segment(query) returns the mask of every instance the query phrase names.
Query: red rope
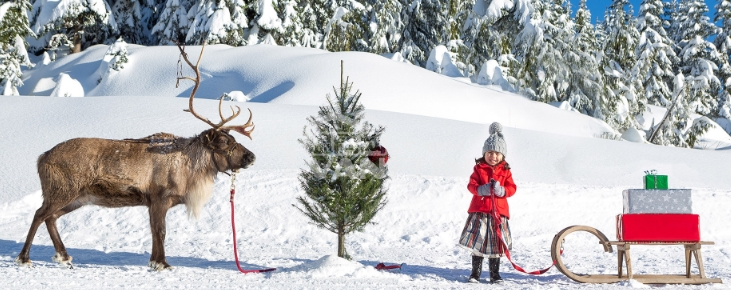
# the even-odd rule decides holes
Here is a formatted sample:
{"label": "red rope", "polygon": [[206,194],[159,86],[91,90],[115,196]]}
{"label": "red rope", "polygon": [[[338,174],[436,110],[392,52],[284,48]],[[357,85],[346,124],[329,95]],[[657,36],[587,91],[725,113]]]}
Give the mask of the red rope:
{"label": "red rope", "polygon": [[502,221],[501,217],[497,210],[496,202],[493,188],[491,188],[491,197],[492,205],[491,216],[494,222],[495,231],[499,242],[501,247],[507,258],[512,265],[514,269],[520,272],[532,275],[539,275],[543,274],[556,264],[556,262],[554,259],[552,265],[544,269],[533,271],[528,272],[520,266],[513,262],[509,250],[503,237],[502,232],[500,228]]}
{"label": "red rope", "polygon": [[237,242],[235,225],[234,202],[234,198],[235,190],[232,179],[232,185],[230,193],[231,215],[231,220],[233,235],[233,242],[234,254],[237,267],[240,272],[245,274],[252,273],[257,273],[268,272],[276,270],[276,268],[261,269],[249,270],[242,269],[240,265],[238,256],[237,251]]}

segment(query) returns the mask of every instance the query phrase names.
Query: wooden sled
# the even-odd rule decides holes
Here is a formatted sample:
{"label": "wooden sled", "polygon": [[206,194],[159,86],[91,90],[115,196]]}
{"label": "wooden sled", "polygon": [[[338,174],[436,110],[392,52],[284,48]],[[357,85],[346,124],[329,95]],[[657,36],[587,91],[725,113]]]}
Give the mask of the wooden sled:
{"label": "wooden sled", "polygon": [[[609,241],[605,235],[597,229],[587,226],[578,225],[567,227],[554,236],[551,247],[551,254],[553,259],[556,263],[556,267],[560,272],[576,282],[585,283],[613,283],[633,279],[644,284],[693,284],[722,283],[722,279],[712,278],[706,278],[702,258],[700,253],[701,245],[713,245],[713,242],[703,241],[695,243],[682,243],[678,242],[656,243],[637,243],[618,241]],[[604,247],[604,251],[609,253],[613,252],[612,246],[617,246],[618,260],[618,275],[604,274],[580,274],[572,272],[566,268],[562,260],[561,254],[565,237],[576,231],[583,231],[591,233],[599,239],[599,244]],[[640,246],[650,245],[683,245],[685,249],[686,271],[685,275],[679,274],[675,275],[653,274],[647,274],[633,275],[630,257],[630,250],[631,246]],[[697,275],[691,275],[691,257],[694,257],[700,273]],[[626,265],[627,275],[623,275],[623,264]]]}

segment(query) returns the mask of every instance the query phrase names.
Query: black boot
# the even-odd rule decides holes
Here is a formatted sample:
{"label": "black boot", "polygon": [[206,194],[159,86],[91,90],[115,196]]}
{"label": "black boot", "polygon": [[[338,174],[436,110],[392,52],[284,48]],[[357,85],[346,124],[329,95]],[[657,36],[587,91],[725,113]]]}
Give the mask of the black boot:
{"label": "black boot", "polygon": [[499,274],[500,258],[489,258],[489,262],[488,260],[489,265],[490,277],[490,282],[492,283],[496,283],[500,284],[503,283],[503,279],[501,278]]}
{"label": "black boot", "polygon": [[472,259],[472,271],[469,278],[468,282],[473,283],[479,283],[480,276],[481,276],[483,260],[485,258],[480,256],[474,256],[473,254]]}

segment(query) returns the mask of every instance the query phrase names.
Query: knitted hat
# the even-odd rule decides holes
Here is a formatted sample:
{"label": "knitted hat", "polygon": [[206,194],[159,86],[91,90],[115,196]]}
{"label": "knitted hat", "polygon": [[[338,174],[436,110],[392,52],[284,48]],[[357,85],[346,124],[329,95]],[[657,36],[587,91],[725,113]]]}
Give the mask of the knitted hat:
{"label": "knitted hat", "polygon": [[502,133],[502,126],[499,122],[495,122],[490,125],[489,131],[490,135],[484,143],[482,151],[483,156],[487,151],[493,151],[501,153],[504,156],[506,156],[507,150],[507,146]]}

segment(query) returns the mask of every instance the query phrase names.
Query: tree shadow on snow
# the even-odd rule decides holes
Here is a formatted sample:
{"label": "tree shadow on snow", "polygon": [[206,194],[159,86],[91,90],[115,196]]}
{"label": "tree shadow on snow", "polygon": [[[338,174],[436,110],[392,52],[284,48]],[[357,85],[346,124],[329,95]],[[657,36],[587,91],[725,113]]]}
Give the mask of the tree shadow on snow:
{"label": "tree shadow on snow", "polygon": [[[107,266],[147,266],[151,255],[147,253],[142,254],[125,252],[111,252],[107,253],[102,251],[90,249],[67,248],[68,253],[72,256],[74,265],[84,267],[96,265]],[[213,261],[199,258],[189,257],[180,257],[168,256],[167,261],[173,268],[178,267],[189,267],[207,269],[211,268],[218,269],[226,269],[236,271],[238,270],[234,261]],[[33,245],[31,248],[30,260],[34,262],[54,263],[51,258],[55,253],[55,248],[51,245]],[[22,249],[23,243],[0,239],[0,256],[9,256],[14,260]],[[243,268],[265,268],[259,265],[240,263]]]}

